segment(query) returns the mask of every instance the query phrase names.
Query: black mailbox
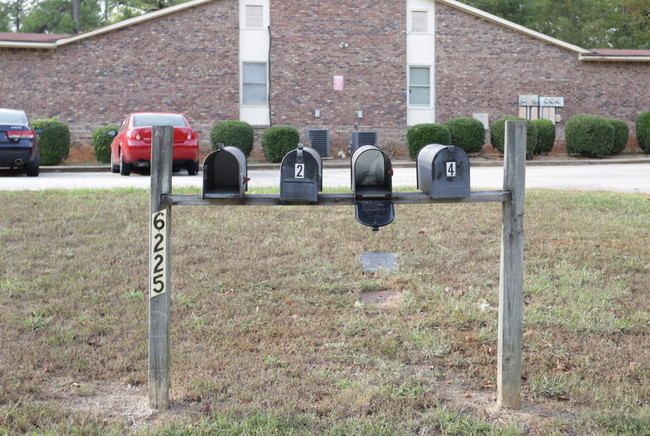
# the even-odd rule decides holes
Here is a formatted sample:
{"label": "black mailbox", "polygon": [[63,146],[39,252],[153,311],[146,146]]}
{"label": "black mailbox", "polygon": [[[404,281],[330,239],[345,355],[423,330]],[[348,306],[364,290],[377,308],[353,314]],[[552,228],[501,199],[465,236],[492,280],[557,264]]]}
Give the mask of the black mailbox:
{"label": "black mailbox", "polygon": [[244,154],[238,147],[227,146],[223,147],[220,143],[220,148],[214,151],[207,156],[203,164],[203,198],[243,198],[244,194],[247,189],[247,162]]}
{"label": "black mailbox", "polygon": [[470,172],[469,160],[465,152],[461,149],[456,147],[437,144],[429,144],[420,149],[417,158],[417,182],[418,188],[433,198],[458,198],[470,196]]}
{"label": "black mailbox", "polygon": [[284,157],[281,164],[280,197],[280,201],[293,202],[317,202],[318,198],[318,194],[322,189],[322,161],[319,153],[313,148],[303,148],[303,144],[298,144],[298,148],[287,153]]}
{"label": "black mailbox", "polygon": [[393,172],[390,158],[380,149],[373,145],[365,145],[356,149],[351,158],[351,181],[355,199],[355,212],[356,218],[361,224],[372,227],[373,231],[377,231],[379,227],[390,224],[394,218],[394,207],[392,199],[392,178]]}

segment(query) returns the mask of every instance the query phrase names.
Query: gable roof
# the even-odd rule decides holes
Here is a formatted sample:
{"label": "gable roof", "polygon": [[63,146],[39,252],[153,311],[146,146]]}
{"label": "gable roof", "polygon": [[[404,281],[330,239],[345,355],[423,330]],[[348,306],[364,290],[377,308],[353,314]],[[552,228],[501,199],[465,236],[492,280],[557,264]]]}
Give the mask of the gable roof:
{"label": "gable roof", "polygon": [[[76,35],[35,34],[0,32],[0,48],[25,48],[54,50],[58,47],[106,33],[172,14],[183,10],[209,3],[215,0],[191,0],[191,1],[155,11]],[[538,32],[455,0],[434,0],[438,2],[534,38],[578,54],[580,61],[650,62],[650,50],[633,50],[585,49]]]}

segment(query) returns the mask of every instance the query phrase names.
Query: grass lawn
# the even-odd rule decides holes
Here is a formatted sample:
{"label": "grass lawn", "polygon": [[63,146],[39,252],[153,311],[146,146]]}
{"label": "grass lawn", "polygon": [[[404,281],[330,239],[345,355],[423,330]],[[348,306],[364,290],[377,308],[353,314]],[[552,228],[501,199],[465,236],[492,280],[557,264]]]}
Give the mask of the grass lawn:
{"label": "grass lawn", "polygon": [[[650,200],[646,195],[530,190],[526,192],[522,386],[522,410],[515,411],[496,408],[496,354],[501,204],[397,205],[395,222],[375,233],[355,222],[353,207],[206,207],[174,207],[172,212],[171,409],[165,412],[149,411],[147,390],[149,193],[143,190],[0,192],[0,434],[30,433],[107,434],[303,434],[356,435],[573,434],[650,435]],[[361,252],[394,252],[400,270],[377,274],[363,273],[359,258]],[[360,300],[366,292],[388,293],[390,304],[364,304]]]}

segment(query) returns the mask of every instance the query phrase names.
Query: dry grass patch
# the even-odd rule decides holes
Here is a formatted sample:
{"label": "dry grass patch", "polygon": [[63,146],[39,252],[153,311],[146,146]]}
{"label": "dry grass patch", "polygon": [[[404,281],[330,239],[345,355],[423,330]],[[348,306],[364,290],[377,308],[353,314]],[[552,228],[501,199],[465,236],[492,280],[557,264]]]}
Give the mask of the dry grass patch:
{"label": "dry grass patch", "polygon": [[[397,206],[395,222],[377,233],[357,224],[351,207],[174,207],[173,212],[172,255],[171,410],[162,414],[147,409],[147,302],[148,192],[136,190],[60,192],[1,192],[0,241],[0,432],[146,433],[317,434],[544,434],[555,433],[650,434],[649,339],[650,202],[644,196],[601,193],[531,191],[527,192],[524,309],[523,409],[515,413],[495,408],[496,348],[501,212],[499,204]],[[361,252],[396,252],[400,271],[364,274],[358,258]],[[361,294],[400,293],[399,305],[360,304]]]}

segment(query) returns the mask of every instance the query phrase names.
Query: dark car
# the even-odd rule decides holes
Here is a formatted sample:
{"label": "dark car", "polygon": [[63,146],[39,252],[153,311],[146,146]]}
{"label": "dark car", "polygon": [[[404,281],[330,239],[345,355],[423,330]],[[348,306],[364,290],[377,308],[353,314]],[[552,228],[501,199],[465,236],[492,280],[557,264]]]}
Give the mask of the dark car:
{"label": "dark car", "polygon": [[7,167],[14,169],[24,170],[28,176],[39,176],[39,162],[38,140],[36,132],[31,127],[29,121],[24,111],[20,110],[6,109],[0,109],[0,167]]}

